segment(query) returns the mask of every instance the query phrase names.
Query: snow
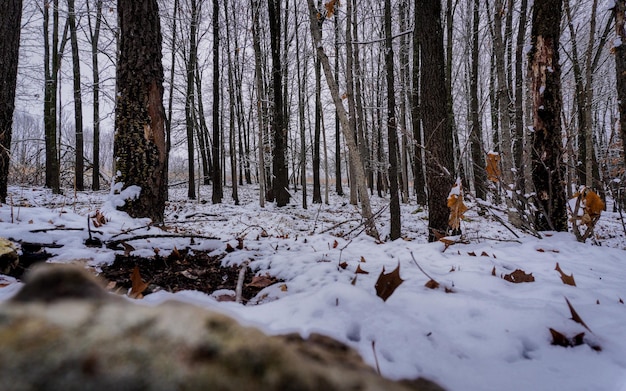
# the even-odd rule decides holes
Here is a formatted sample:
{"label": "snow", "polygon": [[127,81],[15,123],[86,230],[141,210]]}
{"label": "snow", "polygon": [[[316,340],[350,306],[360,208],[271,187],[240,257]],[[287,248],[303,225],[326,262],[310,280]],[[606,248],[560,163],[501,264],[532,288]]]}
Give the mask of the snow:
{"label": "snow", "polygon": [[[285,279],[286,290],[277,284],[266,288],[248,305],[216,301],[213,295],[189,290],[173,294],[160,291],[135,302],[142,305],[153,305],[173,299],[216,310],[271,334],[298,332],[304,336],[316,332],[336,338],[357,350],[368,364],[374,367],[377,358],[382,375],[393,379],[427,377],[451,391],[474,390],[585,390],[626,391],[626,305],[619,301],[626,300],[626,242],[619,214],[604,212],[595,230],[601,246],[577,242],[571,233],[551,233],[540,239],[517,232],[519,239],[496,220],[478,216],[476,208],[470,208],[461,226],[469,244],[426,243],[427,214],[417,204],[402,205],[403,239],[380,243],[362,233],[358,226],[358,209],[344,198],[331,195],[331,205],[311,205],[308,210],[301,209],[301,192],[295,192],[290,206],[277,209],[272,203],[261,209],[256,198],[258,188],[240,187],[241,207],[227,200],[219,206],[185,200],[186,189],[172,189],[165,224],[184,232],[213,236],[217,240],[197,240],[191,249],[211,249],[223,254],[226,243],[236,244],[236,238],[244,236],[244,248],[225,255],[223,263],[237,266],[249,260],[251,269]],[[58,228],[85,228],[87,217],[99,210],[106,211],[107,223],[95,229],[103,241],[123,231],[133,235],[158,234],[160,230],[104,205],[116,205],[117,194],[102,192],[54,196],[40,188],[9,188],[12,205],[0,205],[0,236],[64,245],[47,250],[55,255],[52,262],[75,262],[95,267],[114,261],[114,250],[85,248],[86,231],[65,231]],[[374,285],[382,270],[389,272],[399,266],[403,282],[386,302],[377,297]],[[133,240],[136,255],[152,255],[156,246],[163,252],[191,245],[188,239]],[[568,348],[551,345],[550,327],[570,337],[585,331],[585,344]],[[533,274],[536,282],[513,284],[499,277],[519,269]],[[22,283],[0,275],[0,300],[9,299]],[[564,285],[555,269],[557,261],[564,272],[574,276],[577,286]],[[376,223],[384,236],[390,231],[386,209]],[[566,297],[592,332],[572,320]],[[411,258],[443,287],[432,290],[423,285],[429,280]],[[374,212],[388,205],[388,200],[372,197]],[[210,188],[201,188],[201,197],[208,198]],[[354,274],[358,265],[370,274]],[[58,230],[30,232],[54,227]],[[345,269],[338,266],[342,261],[348,263]],[[502,211],[492,210],[506,220]],[[598,344],[602,352],[591,349]]]}

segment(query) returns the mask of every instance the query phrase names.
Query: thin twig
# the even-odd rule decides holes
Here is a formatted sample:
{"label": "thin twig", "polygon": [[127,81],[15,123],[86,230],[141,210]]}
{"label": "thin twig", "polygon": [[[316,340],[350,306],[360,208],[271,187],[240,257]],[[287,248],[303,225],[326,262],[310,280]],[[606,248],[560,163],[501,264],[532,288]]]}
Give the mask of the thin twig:
{"label": "thin twig", "polygon": [[121,243],[130,241],[146,239],[163,238],[185,238],[196,239],[217,240],[218,238],[201,235],[191,235],[169,234],[159,234],[151,235],[148,234],[144,235],[139,235],[117,240],[112,240],[105,242],[107,247],[115,247]]}
{"label": "thin twig", "polygon": [[381,374],[379,363],[377,356],[376,350],[375,347],[375,342],[373,339],[372,344],[372,348],[375,361],[376,367],[376,368],[378,375],[382,375]]}
{"label": "thin twig", "polygon": [[436,281],[436,280],[426,273],[424,269],[418,264],[413,254],[413,252],[410,252],[411,257],[414,262],[421,272],[427,277],[431,280]]}

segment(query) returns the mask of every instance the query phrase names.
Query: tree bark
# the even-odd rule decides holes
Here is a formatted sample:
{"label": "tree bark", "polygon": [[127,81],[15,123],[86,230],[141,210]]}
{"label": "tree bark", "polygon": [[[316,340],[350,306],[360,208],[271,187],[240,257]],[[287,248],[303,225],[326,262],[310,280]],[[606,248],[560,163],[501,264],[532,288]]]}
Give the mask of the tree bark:
{"label": "tree bark", "polygon": [[212,203],[215,204],[221,203],[223,198],[222,167],[221,161],[222,153],[222,142],[220,124],[220,58],[219,53],[220,49],[219,26],[219,0],[213,0],[213,15],[212,17],[213,29],[213,97],[212,116],[213,120],[212,125],[212,157],[213,161],[212,168]]}
{"label": "tree bark", "polygon": [[425,144],[427,181],[429,197],[428,201],[429,211],[428,236],[429,242],[436,241],[439,235],[445,235],[448,230],[449,210],[447,204],[447,198],[454,182],[453,176],[453,137],[446,107],[442,102],[446,102],[447,96],[444,69],[444,58],[443,31],[441,19],[441,0],[417,0],[416,5],[420,10],[415,24],[423,26],[420,30],[421,57],[422,63],[421,74],[422,110]]}
{"label": "tree bark", "polygon": [[515,53],[515,114],[515,121],[513,153],[516,171],[516,190],[524,194],[526,193],[525,173],[524,144],[524,114],[523,110],[524,102],[524,94],[523,57],[525,41],[527,20],[527,0],[521,0],[519,21]]}
{"label": "tree bark", "polygon": [[265,148],[264,144],[265,124],[265,118],[267,110],[265,104],[266,99],[263,81],[262,70],[262,64],[260,42],[260,28],[259,24],[260,0],[252,0],[251,4],[252,10],[252,29],[253,45],[255,64],[255,81],[257,93],[257,105],[259,126],[258,141],[258,161],[259,197],[259,206],[263,208],[265,205],[266,186],[265,175]]}
{"label": "tree bark", "polygon": [[626,0],[617,0],[613,10],[615,17],[615,24],[616,34],[621,45],[615,45],[615,56],[618,102],[619,116],[620,134],[624,151],[624,156],[626,156],[626,45]]}
{"label": "tree bark", "polygon": [[8,177],[10,158],[13,116],[14,109],[20,39],[22,7],[22,0],[8,0],[4,2],[3,10],[0,14],[0,68],[2,71],[0,73],[0,203],[6,202],[7,195]]}
{"label": "tree bark", "polygon": [[272,182],[272,188],[277,206],[282,207],[288,204],[290,196],[288,190],[289,183],[288,170],[286,158],[287,138],[287,125],[285,122],[285,109],[283,101],[283,94],[281,46],[281,13],[280,0],[268,0],[268,10],[272,64],[273,104],[272,128],[273,134],[273,160],[272,164],[274,180]]}
{"label": "tree bark", "polygon": [[391,18],[391,0],[385,0],[384,5],[385,54],[385,63],[387,90],[387,126],[389,166],[390,200],[390,239],[395,240],[401,237],[401,227],[400,208],[398,178],[398,161],[397,148],[398,144],[397,133],[396,104],[394,82],[394,57],[392,37]]}
{"label": "tree bark", "polygon": [[80,63],[76,23],[75,0],[68,0],[68,19],[71,43],[72,58],[73,82],[74,115],[75,121],[75,168],[74,166],[75,186],[76,190],[80,191],[84,191],[84,147],[82,105]]}
{"label": "tree bark", "polygon": [[136,198],[127,199],[123,209],[132,217],[149,217],[154,222],[162,222],[163,218],[167,188],[167,175],[166,168],[167,154],[165,138],[165,114],[163,104],[163,68],[161,60],[161,47],[162,41],[157,0],[142,0],[130,1],[118,0],[117,8],[120,33],[119,55],[116,74],[117,82],[117,99],[115,113],[115,130],[114,153],[117,174],[114,182],[123,183],[122,187],[139,186],[140,192]]}
{"label": "tree bark", "polygon": [[367,190],[365,174],[361,158],[358,149],[354,133],[350,131],[349,121],[348,116],[339,94],[339,89],[330,66],[329,60],[325,52],[321,42],[322,41],[321,26],[326,17],[318,18],[319,13],[312,0],[307,0],[309,11],[309,16],[311,31],[318,58],[323,68],[327,83],[329,87],[335,107],[339,116],[342,130],[348,147],[353,170],[355,171],[356,183],[352,183],[351,186],[358,185],[359,193],[361,197],[361,212],[366,229],[366,233],[378,240],[379,236],[371,209],[370,201]]}
{"label": "tree bark", "polygon": [[57,113],[57,99],[58,71],[60,67],[59,38],[59,15],[58,8],[59,4],[58,0],[54,0],[52,4],[53,11],[52,32],[52,45],[50,45],[49,30],[50,17],[49,14],[49,2],[44,5],[43,13],[44,47],[45,82],[44,93],[44,122],[45,144],[46,166],[45,181],[46,187],[52,189],[53,193],[60,193],[60,171],[58,154],[57,135],[57,125],[56,121]]}
{"label": "tree bark", "polygon": [[99,39],[102,20],[102,14],[103,0],[96,0],[95,9],[95,24],[92,29],[91,18],[89,10],[89,1],[86,2],[88,13],[88,19],[90,30],[92,68],[93,85],[93,151],[92,174],[92,190],[96,191],[100,189],[100,98],[100,80],[98,56],[99,50]]}
{"label": "tree bark", "polygon": [[536,193],[537,218],[536,223],[539,230],[567,231],[567,223],[566,202],[561,140],[561,111],[562,107],[559,54],[560,24],[562,13],[562,0],[545,0],[534,4],[532,20],[531,40],[532,48],[529,54],[530,61],[531,91],[533,101],[532,178]]}
{"label": "tree bark", "polygon": [[187,80],[185,102],[185,118],[187,149],[188,175],[188,199],[192,200],[196,200],[195,181],[195,148],[194,144],[195,122],[195,79],[197,56],[197,45],[198,15],[198,5],[197,0],[190,0],[190,15],[189,36],[188,40],[189,44],[189,48],[188,55],[185,62],[186,66],[186,78]]}
{"label": "tree bark", "polygon": [[480,118],[479,99],[478,95],[479,63],[479,18],[480,0],[473,0],[473,7],[472,32],[471,65],[470,88],[470,113],[471,131],[470,135],[471,149],[471,153],[473,165],[475,193],[478,199],[486,200],[487,179],[486,175],[482,136],[482,126]]}
{"label": "tree bark", "polygon": [[[428,201],[426,190],[426,185],[424,167],[424,151],[423,147],[424,143],[423,132],[422,128],[420,86],[421,82],[420,76],[421,68],[421,59],[420,55],[421,49],[421,45],[420,38],[423,34],[422,30],[423,26],[415,23],[413,35],[413,46],[412,51],[413,55],[412,78],[411,109],[414,146],[413,151],[414,156],[413,161],[414,190],[416,196],[416,200],[419,205],[425,205]],[[417,23],[421,11],[416,4],[414,8],[414,19]]]}

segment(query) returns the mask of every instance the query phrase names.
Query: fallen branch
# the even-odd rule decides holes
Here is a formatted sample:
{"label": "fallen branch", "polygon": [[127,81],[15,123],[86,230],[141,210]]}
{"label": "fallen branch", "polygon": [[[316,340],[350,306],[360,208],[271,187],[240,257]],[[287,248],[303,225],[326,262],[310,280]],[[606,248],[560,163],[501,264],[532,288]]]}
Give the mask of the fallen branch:
{"label": "fallen branch", "polygon": [[28,232],[35,233],[39,233],[51,231],[82,231],[85,229],[83,228],[76,228],[59,226],[59,227],[48,228],[44,228],[31,230]]}
{"label": "fallen branch", "polygon": [[238,277],[236,288],[236,293],[235,302],[237,303],[241,303],[242,301],[242,295],[243,285],[247,268],[249,264],[249,260],[247,260],[242,263],[241,268],[239,272]]}
{"label": "fallen branch", "polygon": [[199,239],[214,240],[218,240],[218,238],[201,235],[192,235],[170,234],[157,234],[151,235],[147,234],[145,235],[139,235],[117,240],[111,240],[104,242],[107,248],[115,249],[119,248],[117,246],[123,243],[136,240],[150,239],[163,238],[176,238]]}

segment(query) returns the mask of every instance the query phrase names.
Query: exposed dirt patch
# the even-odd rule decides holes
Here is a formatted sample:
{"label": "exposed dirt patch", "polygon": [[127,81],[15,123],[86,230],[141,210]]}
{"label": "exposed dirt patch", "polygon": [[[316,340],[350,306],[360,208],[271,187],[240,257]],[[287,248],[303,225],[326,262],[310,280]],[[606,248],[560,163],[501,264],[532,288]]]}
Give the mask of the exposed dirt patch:
{"label": "exposed dirt patch", "polygon": [[[206,251],[196,251],[178,250],[165,257],[157,255],[149,258],[121,254],[117,254],[113,264],[102,267],[101,276],[111,282],[115,282],[114,290],[126,293],[132,286],[131,276],[136,265],[143,280],[149,284],[143,295],[162,289],[172,292],[184,290],[196,290],[210,294],[217,290],[225,289],[235,291],[240,271],[240,267],[222,267],[221,262],[223,255],[212,256]],[[242,292],[242,298],[245,303],[255,296],[262,288],[257,286],[250,285],[255,274],[247,267]],[[231,300],[226,296],[219,299],[223,300]]]}

